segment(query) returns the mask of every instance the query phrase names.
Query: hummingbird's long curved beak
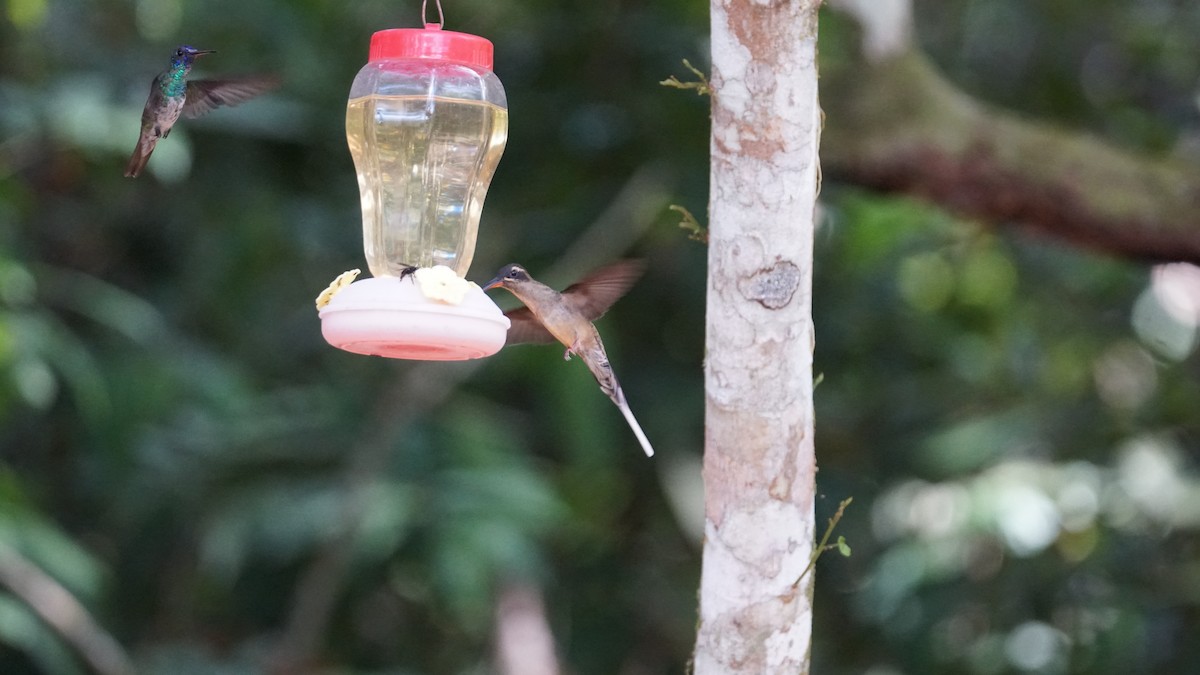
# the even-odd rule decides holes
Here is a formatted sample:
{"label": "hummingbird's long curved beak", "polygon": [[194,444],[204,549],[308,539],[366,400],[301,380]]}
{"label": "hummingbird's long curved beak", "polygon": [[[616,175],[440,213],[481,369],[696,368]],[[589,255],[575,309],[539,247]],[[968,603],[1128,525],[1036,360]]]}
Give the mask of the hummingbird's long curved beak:
{"label": "hummingbird's long curved beak", "polygon": [[192,53],[192,56],[198,56],[217,53],[217,50],[197,50]]}
{"label": "hummingbird's long curved beak", "polygon": [[484,285],[482,286],[482,290],[488,290],[502,285],[503,281],[502,275],[498,275]]}

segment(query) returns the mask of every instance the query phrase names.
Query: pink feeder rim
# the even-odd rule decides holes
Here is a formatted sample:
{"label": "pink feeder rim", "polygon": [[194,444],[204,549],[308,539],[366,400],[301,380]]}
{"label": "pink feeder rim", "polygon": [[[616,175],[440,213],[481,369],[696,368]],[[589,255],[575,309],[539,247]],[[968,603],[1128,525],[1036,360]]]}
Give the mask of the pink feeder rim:
{"label": "pink feeder rim", "polygon": [[504,346],[510,321],[480,288],[473,286],[460,305],[449,305],[426,298],[413,278],[379,277],[356,281],[335,294],[327,305],[319,311],[323,337],[333,346],[353,353],[403,359],[434,360],[463,360],[490,356]]}

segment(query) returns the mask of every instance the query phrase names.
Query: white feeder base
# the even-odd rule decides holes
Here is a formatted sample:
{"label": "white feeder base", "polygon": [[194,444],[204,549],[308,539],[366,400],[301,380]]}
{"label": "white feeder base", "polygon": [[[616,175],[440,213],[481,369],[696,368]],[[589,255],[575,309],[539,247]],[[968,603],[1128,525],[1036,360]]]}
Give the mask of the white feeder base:
{"label": "white feeder base", "polygon": [[473,286],[460,305],[451,305],[427,299],[412,278],[381,277],[358,280],[338,292],[320,312],[323,336],[332,346],[354,353],[392,358],[422,360],[463,360],[490,356],[504,346],[510,321],[478,286]]}

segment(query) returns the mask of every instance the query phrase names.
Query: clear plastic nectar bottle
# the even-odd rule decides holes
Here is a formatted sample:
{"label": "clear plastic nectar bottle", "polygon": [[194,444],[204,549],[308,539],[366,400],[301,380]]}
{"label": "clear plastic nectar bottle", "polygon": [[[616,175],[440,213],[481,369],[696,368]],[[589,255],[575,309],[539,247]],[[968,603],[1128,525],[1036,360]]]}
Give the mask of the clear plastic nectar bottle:
{"label": "clear plastic nectar bottle", "polygon": [[370,271],[374,277],[397,276],[408,266],[446,265],[463,278],[473,258],[483,201],[507,140],[507,100],[501,83],[492,70],[493,44],[485,38],[441,29],[437,23],[421,29],[390,29],[372,35],[368,62],[358,73],[351,88],[346,117],[347,138],[356,169],[362,204],[364,252]]}

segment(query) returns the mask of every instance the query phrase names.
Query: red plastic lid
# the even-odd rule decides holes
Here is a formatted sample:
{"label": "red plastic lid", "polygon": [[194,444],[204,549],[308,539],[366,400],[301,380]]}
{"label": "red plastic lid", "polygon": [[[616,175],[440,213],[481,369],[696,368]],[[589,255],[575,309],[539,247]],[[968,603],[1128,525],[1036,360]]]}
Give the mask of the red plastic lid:
{"label": "red plastic lid", "polygon": [[482,37],[465,33],[441,30],[439,24],[429,24],[426,28],[420,29],[411,28],[391,29],[375,32],[370,40],[369,61],[388,59],[424,59],[462,63],[491,71],[493,65],[493,43]]}

